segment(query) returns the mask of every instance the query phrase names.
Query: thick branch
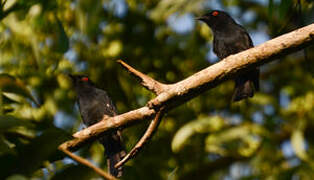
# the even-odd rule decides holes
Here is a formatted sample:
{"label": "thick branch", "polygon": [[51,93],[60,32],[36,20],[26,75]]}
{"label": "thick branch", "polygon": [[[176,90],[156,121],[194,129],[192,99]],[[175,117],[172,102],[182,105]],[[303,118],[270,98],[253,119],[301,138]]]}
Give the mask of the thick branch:
{"label": "thick branch", "polygon": [[[84,129],[87,131],[82,131],[82,130],[74,134],[73,136],[75,139],[68,141],[59,146],[63,148],[73,151],[77,150],[80,147],[91,140],[95,139],[98,136],[103,132],[104,132],[112,128],[114,128],[123,127],[136,122],[140,120],[149,119],[150,119],[155,116],[156,112],[154,109],[149,109],[149,108],[145,106],[136,110],[130,111],[126,113],[112,117],[109,118],[108,121],[105,119],[89,127]],[[89,128],[92,127],[94,128]]]}
{"label": "thick branch", "polygon": [[314,24],[312,24],[281,36],[266,42],[258,46],[228,57],[221,61],[191,76],[186,79],[174,84],[168,85],[167,90],[163,91],[155,98],[149,102],[147,106],[107,119],[105,119],[94,125],[80,131],[74,134],[75,139],[62,145],[68,148],[73,149],[77,148],[85,142],[92,138],[99,136],[103,132],[113,128],[124,127],[132,123],[138,122],[142,120],[151,118],[156,115],[157,109],[162,106],[165,106],[166,111],[188,101],[189,100],[205,91],[214,87],[237,74],[242,73],[252,68],[259,66],[286,54],[290,54],[307,46],[314,43]]}
{"label": "thick branch", "polygon": [[270,40],[258,46],[228,57],[221,61],[177,83],[170,85],[169,90],[159,95],[148,104],[151,106],[159,106],[166,103],[170,103],[172,101],[176,101],[175,106],[179,103],[181,104],[205,91],[214,87],[226,80],[234,76],[266,63],[286,54],[290,54],[307,46],[314,43],[314,24],[312,24],[307,26]]}

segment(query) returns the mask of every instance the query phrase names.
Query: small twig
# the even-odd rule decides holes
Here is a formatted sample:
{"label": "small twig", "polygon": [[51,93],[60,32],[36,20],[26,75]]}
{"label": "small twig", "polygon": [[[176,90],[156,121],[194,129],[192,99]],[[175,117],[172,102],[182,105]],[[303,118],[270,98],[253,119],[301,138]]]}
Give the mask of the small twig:
{"label": "small twig", "polygon": [[[1,7],[3,8],[7,1],[8,0],[4,0],[1,4]],[[2,10],[3,10],[4,9],[2,9]]]}
{"label": "small twig", "polygon": [[58,149],[62,151],[74,160],[92,169],[98,174],[104,178],[108,180],[116,180],[118,179],[109,174],[105,172],[101,169],[95,166],[87,160],[77,155],[76,155],[68,150],[64,148],[61,146],[60,145]]}
{"label": "small twig", "polygon": [[129,153],[119,162],[115,165],[115,168],[118,168],[125,164],[127,161],[135,157],[136,155],[151,138],[156,131],[160,123],[164,113],[164,107],[161,107],[159,111],[157,113],[155,117],[151,122],[149,126],[146,131],[142,137]]}
{"label": "small twig", "polygon": [[2,7],[2,12],[0,14],[0,20],[4,19],[4,18],[10,14],[10,13],[18,10],[22,8],[22,6],[18,3],[17,2],[15,3],[4,11],[3,10],[4,3]]}
{"label": "small twig", "polygon": [[154,92],[156,95],[160,94],[166,90],[167,89],[167,85],[159,82],[148,76],[147,75],[140,72],[135,69],[123,61],[121,60],[116,61],[130,73],[135,77],[140,80],[142,85],[149,90]]}

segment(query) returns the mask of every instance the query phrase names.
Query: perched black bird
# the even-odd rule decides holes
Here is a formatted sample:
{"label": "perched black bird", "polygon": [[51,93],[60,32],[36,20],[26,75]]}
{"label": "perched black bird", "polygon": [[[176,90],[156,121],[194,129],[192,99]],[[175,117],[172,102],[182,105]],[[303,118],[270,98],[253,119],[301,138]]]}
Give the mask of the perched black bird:
{"label": "perched black bird", "polygon": [[[77,94],[77,98],[80,112],[83,122],[86,126],[90,126],[94,124],[103,119],[104,115],[111,117],[117,115],[117,111],[113,103],[110,98],[105,91],[97,88],[90,80],[87,76],[75,75],[68,75],[71,79]],[[121,134],[119,130],[108,132],[99,138],[99,142],[103,145],[105,149],[105,153],[107,157],[107,163],[110,174],[119,178],[122,174],[122,167],[117,169],[113,166],[122,159],[126,154],[123,146],[122,145],[122,141]]]}
{"label": "perched black bird", "polygon": [[[215,53],[219,58],[221,60],[230,55],[235,54],[242,51],[253,47],[252,41],[249,35],[245,29],[240,25],[235,22],[226,12],[214,10],[198,18],[197,19],[206,23],[211,29],[214,35],[214,40],[213,49]],[[239,75],[235,78],[235,89],[233,94],[232,101],[239,101],[245,99],[249,97],[253,97],[254,93],[254,87],[257,92],[259,89],[259,69],[255,68],[243,74]]]}

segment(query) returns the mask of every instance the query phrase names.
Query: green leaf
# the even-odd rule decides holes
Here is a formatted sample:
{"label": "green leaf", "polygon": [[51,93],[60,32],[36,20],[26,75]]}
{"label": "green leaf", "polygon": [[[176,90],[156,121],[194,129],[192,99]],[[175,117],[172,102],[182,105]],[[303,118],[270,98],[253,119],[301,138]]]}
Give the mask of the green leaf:
{"label": "green leaf", "polygon": [[305,147],[304,130],[304,121],[302,120],[300,120],[297,125],[297,127],[293,130],[291,138],[291,143],[294,150],[297,156],[301,159],[305,161],[309,160],[306,152]]}
{"label": "green leaf", "polygon": [[221,129],[224,125],[224,121],[221,117],[217,116],[212,116],[214,117],[208,117],[199,119],[191,122],[183,126],[175,135],[172,141],[172,149],[175,153],[176,152],[180,151],[184,146],[188,139],[193,135],[197,133],[206,133],[211,131],[215,131]]}
{"label": "green leaf", "polygon": [[29,122],[29,121],[14,117],[15,116],[0,116],[0,132],[3,132],[9,130],[11,128],[20,126],[31,127],[33,124]]}
{"label": "green leaf", "polygon": [[68,167],[59,172],[58,172],[50,179],[53,180],[58,180],[62,179],[63,180],[73,180],[71,179],[89,180],[93,178],[97,177],[96,173],[89,168],[85,166],[81,165],[72,165]]}
{"label": "green leaf", "polygon": [[260,139],[258,135],[267,136],[267,132],[260,126],[255,124],[248,124],[244,125],[227,129],[218,133],[212,134],[207,137],[206,142],[206,149],[208,152],[215,153],[222,155],[230,155],[228,154],[236,155],[240,154],[242,156],[249,156],[254,153],[261,143]]}
{"label": "green leaf", "polygon": [[56,51],[60,53],[65,53],[69,48],[69,41],[68,37],[60,20],[56,16],[58,31],[58,35]]}
{"label": "green leaf", "polygon": [[293,5],[293,0],[281,0],[280,6],[279,7],[279,11],[280,19],[285,19],[287,14],[288,14],[289,11],[291,6]]}
{"label": "green leaf", "polygon": [[273,0],[269,0],[268,7],[268,13],[270,18],[272,18],[273,14],[273,9],[274,5]]}
{"label": "green leaf", "polygon": [[9,177],[5,180],[27,180],[29,179],[24,176],[20,175],[14,175]]}
{"label": "green leaf", "polygon": [[35,99],[31,94],[29,90],[27,88],[22,81],[8,74],[0,74],[0,89],[4,92],[12,93],[21,95],[30,99],[37,104],[36,100]]}
{"label": "green leaf", "polygon": [[7,140],[4,138],[5,137],[1,135],[0,138],[0,156],[4,154],[12,152]]}
{"label": "green leaf", "polygon": [[40,168],[43,162],[49,160],[53,155],[58,154],[59,150],[57,149],[60,144],[70,138],[70,135],[69,135],[64,131],[60,129],[54,128],[50,128],[44,132],[39,136],[32,140],[30,144],[26,145],[23,149],[19,149],[19,163],[17,163],[17,169],[18,173],[27,174],[29,174]]}
{"label": "green leaf", "polygon": [[4,92],[2,95],[3,104],[10,104],[15,103],[19,103],[19,102],[13,99],[9,98],[8,97],[4,95]]}

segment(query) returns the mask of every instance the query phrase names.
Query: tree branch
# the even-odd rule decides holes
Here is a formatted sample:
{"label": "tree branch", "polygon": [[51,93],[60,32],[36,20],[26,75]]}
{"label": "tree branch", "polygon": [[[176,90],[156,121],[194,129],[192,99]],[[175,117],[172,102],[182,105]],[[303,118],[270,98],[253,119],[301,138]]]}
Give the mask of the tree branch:
{"label": "tree branch", "polygon": [[[18,3],[13,4],[11,7],[10,7],[4,11],[3,10],[2,8],[2,12],[0,14],[0,20],[4,19],[4,18],[10,14],[12,12],[22,9],[22,6]],[[6,2],[3,2],[2,7],[3,9],[3,5],[4,6]]]}
{"label": "tree branch", "polygon": [[[86,143],[87,143],[97,138],[101,133],[106,131],[112,128],[124,127],[134,123],[140,120],[145,120],[153,118],[156,114],[156,111],[145,106],[136,110],[130,111],[126,113],[112,117],[109,117],[108,120],[104,119],[101,121],[84,129],[89,129],[86,131],[80,131],[73,134],[74,139],[66,142],[60,145],[63,148],[67,149],[71,151],[74,151],[78,149]],[[90,129],[89,127],[93,127],[92,126],[94,127]]]}
{"label": "tree branch", "polygon": [[162,107],[157,113],[155,117],[151,122],[149,126],[146,131],[142,137],[138,142],[126,156],[119,162],[115,165],[115,168],[118,168],[122,166],[129,160],[135,157],[136,155],[151,138],[156,131],[160,123],[164,113],[164,108]]}
{"label": "tree branch", "polygon": [[161,83],[148,76],[147,75],[140,72],[130,66],[121,60],[118,60],[117,62],[130,73],[135,77],[141,81],[142,86],[143,86],[149,90],[154,92],[154,93],[158,95],[159,94],[165,91],[168,87],[168,85]]}
{"label": "tree branch", "polygon": [[63,148],[64,147],[59,146],[59,148],[58,149],[62,151],[74,160],[92,169],[98,174],[104,178],[108,180],[117,180],[116,178],[109,174],[105,172],[101,169],[95,166],[87,160],[77,155],[76,155],[68,150]]}
{"label": "tree branch", "polygon": [[[296,30],[268,41],[258,46],[228,57],[221,61],[177,83],[168,85],[167,88],[162,90],[162,92],[154,91],[154,86],[152,89],[148,88],[150,90],[157,92],[158,96],[150,101],[147,105],[138,109],[116,116],[105,119],[93,125],[74,134],[74,140],[68,141],[61,145],[70,150],[74,150],[78,148],[88,141],[99,136],[104,132],[110,129],[114,129],[120,127],[125,127],[131,124],[154,117],[158,111],[159,107],[165,106],[165,111],[168,111],[172,108],[184,103],[205,91],[210,89],[218,85],[224,81],[233,77],[238,74],[248,71],[248,70],[266,63],[286,54],[290,54],[307,46],[313,44],[314,40],[314,24],[312,24]],[[145,79],[142,73],[132,73],[141,79]],[[150,86],[149,84],[144,87]]]}

